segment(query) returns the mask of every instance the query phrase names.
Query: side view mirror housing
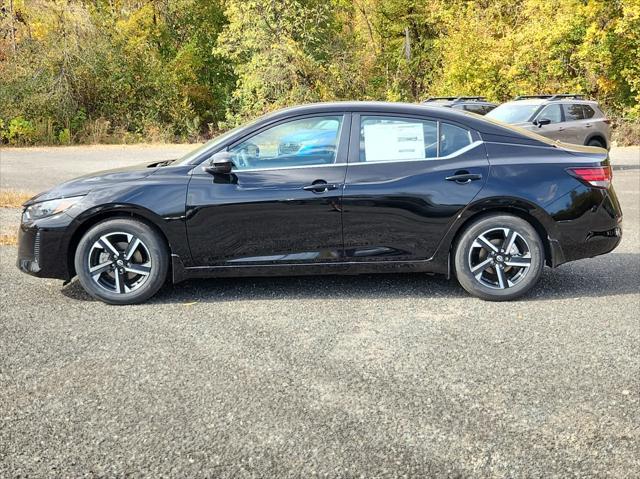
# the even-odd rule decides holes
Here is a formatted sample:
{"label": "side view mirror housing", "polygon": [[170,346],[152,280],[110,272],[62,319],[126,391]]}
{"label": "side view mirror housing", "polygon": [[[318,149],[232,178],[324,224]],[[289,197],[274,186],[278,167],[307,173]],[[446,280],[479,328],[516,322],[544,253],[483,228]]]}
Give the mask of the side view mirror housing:
{"label": "side view mirror housing", "polygon": [[204,167],[204,171],[211,174],[230,174],[235,166],[232,159],[232,155],[227,151],[222,151],[215,153]]}
{"label": "side view mirror housing", "polygon": [[539,128],[543,126],[543,125],[547,125],[551,123],[551,120],[547,118],[541,118],[543,119],[535,120],[533,123],[539,127]]}

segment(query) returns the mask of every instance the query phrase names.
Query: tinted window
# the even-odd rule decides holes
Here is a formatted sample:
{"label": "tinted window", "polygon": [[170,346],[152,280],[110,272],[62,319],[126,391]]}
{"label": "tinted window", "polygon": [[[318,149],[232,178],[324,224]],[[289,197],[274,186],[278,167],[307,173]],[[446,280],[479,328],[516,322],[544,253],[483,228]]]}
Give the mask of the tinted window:
{"label": "tinted window", "polygon": [[557,104],[553,104],[545,107],[542,111],[537,118],[538,120],[545,119],[549,119],[553,123],[558,123],[562,121],[561,105]]}
{"label": "tinted window", "polygon": [[407,118],[372,116],[361,116],[361,122],[360,161],[390,161],[421,160],[428,158],[433,158],[437,156],[437,122]]}
{"label": "tinted window", "polygon": [[595,110],[589,106],[587,105],[581,105],[583,112],[584,119],[589,119],[593,117],[595,113]]}
{"label": "tinted window", "polygon": [[440,156],[446,156],[452,154],[461,149],[467,146],[471,143],[471,136],[469,131],[463,128],[447,123],[440,123]]}
{"label": "tinted window", "polygon": [[265,168],[327,164],[335,163],[338,140],[343,117],[339,116],[322,116],[300,119],[280,124],[263,131],[236,145],[230,149],[237,170],[256,168]]}
{"label": "tinted window", "polygon": [[566,121],[575,121],[584,119],[584,111],[582,105],[576,104],[565,104],[564,107],[565,113],[565,117]]}

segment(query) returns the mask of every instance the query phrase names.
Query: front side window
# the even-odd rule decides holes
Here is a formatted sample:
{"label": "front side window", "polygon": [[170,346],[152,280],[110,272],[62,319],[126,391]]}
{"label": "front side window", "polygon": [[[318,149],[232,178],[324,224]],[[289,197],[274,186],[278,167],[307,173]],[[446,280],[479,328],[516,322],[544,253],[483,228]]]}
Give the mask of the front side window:
{"label": "front side window", "polygon": [[338,144],[343,119],[343,115],[334,115],[303,118],[279,124],[261,132],[233,146],[230,150],[236,170],[242,170],[259,168],[292,167],[330,164],[335,163]]}
{"label": "front side window", "polygon": [[433,159],[450,155],[471,144],[471,135],[469,131],[458,126],[442,122],[409,118],[374,116],[361,116],[360,145],[360,162],[399,161]]}
{"label": "front side window", "polygon": [[557,123],[562,122],[562,115],[561,106],[558,104],[552,104],[554,105],[549,105],[543,109],[541,113],[538,116],[538,120],[544,119],[548,119],[552,123]]}
{"label": "front side window", "polygon": [[513,103],[509,103],[503,104],[488,112],[486,116],[490,118],[510,124],[522,123],[530,121],[532,117],[539,107],[537,104],[530,105],[520,104],[517,102]]}

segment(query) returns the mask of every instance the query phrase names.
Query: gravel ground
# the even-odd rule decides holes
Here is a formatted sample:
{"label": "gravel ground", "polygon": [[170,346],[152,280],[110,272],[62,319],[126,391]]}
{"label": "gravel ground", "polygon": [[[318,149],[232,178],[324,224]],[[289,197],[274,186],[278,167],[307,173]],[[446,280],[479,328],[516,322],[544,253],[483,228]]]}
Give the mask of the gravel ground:
{"label": "gravel ground", "polygon": [[640,170],[617,171],[614,179],[625,213],[625,239],[613,254],[545,270],[539,286],[525,299],[509,303],[489,303],[471,298],[453,281],[422,275],[207,280],[166,287],[147,305],[112,307],[90,299],[75,281],[64,287],[60,281],[36,279],[16,271],[16,248],[0,246],[0,477],[102,476],[243,477],[640,477]]}

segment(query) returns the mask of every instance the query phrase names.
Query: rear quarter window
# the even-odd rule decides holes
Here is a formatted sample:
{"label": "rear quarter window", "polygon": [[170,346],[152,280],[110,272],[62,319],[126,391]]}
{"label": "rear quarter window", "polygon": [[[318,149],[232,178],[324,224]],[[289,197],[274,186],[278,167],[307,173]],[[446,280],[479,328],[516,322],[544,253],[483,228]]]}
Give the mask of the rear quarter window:
{"label": "rear quarter window", "polygon": [[588,105],[581,105],[583,112],[584,119],[588,119],[592,118],[595,114],[595,110]]}
{"label": "rear quarter window", "polygon": [[576,121],[584,119],[584,114],[583,105],[579,104],[567,104],[563,105],[565,116],[565,121]]}

